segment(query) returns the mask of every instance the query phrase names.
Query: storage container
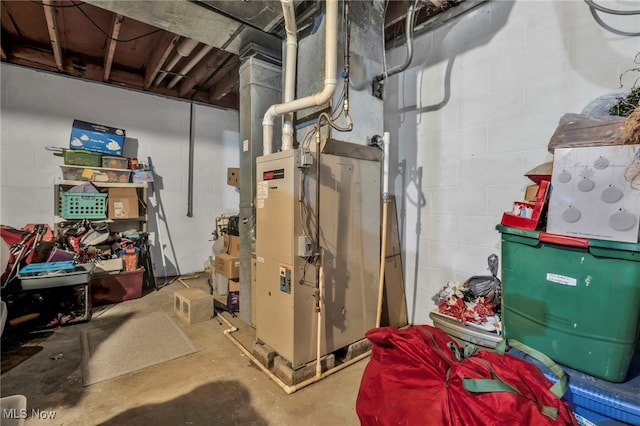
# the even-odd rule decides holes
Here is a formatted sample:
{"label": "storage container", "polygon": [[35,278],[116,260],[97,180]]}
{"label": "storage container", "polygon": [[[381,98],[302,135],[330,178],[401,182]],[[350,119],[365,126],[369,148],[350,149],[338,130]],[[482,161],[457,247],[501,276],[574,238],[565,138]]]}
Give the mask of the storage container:
{"label": "storage container", "polygon": [[455,318],[449,316],[441,313],[440,314],[437,309],[430,312],[430,317],[435,327],[439,328],[457,341],[457,343],[463,346],[468,343],[478,346],[482,349],[495,349],[496,345],[502,340],[502,335],[484,330],[472,324],[463,324]]}
{"label": "storage container", "polygon": [[68,192],[60,192],[59,216],[65,219],[101,219],[107,217],[107,198],[108,194],[102,193]]}
{"label": "storage container", "polygon": [[215,268],[216,272],[230,279],[235,279],[239,277],[239,257],[226,254],[222,253],[215,256]]}
{"label": "storage container", "polygon": [[85,166],[94,167],[100,167],[102,164],[102,154],[84,150],[79,150],[63,149],[64,164],[67,165]]}
{"label": "storage container", "polygon": [[[624,383],[614,383],[605,381],[561,365],[568,377],[568,390],[564,397],[570,405],[580,424],[609,426],[623,423],[627,424],[640,425],[640,352],[636,352]],[[534,363],[551,381],[555,381],[553,373],[540,362],[518,350],[510,349],[509,354]]]}
{"label": "storage container", "polygon": [[94,123],[86,122],[74,119],[70,137],[70,148],[85,150],[111,155],[122,155],[122,152],[125,139],[125,130]]}
{"label": "storage container", "polygon": [[32,263],[27,265],[20,269],[19,273],[23,274],[44,273],[54,272],[69,271],[74,269],[75,267],[73,260],[69,260],[65,261],[49,262],[36,263]]}
{"label": "storage container", "polygon": [[72,261],[75,257],[75,252],[69,251],[56,247],[54,247],[51,251],[46,261],[49,262]]}
{"label": "storage container", "polygon": [[128,169],[128,158],[123,157],[111,156],[102,156],[102,160],[101,165],[103,168],[122,169]]}
{"label": "storage container", "polygon": [[506,227],[498,224],[497,229],[502,233],[502,310],[503,332],[505,338],[513,338],[546,354],[558,363],[612,382],[621,382],[625,377],[637,342],[640,317],[640,244],[567,237]]}
{"label": "storage container", "polygon": [[129,183],[130,170],[97,167],[77,166],[66,166],[61,165],[63,179],[75,181],[91,181],[107,183]]}
{"label": "storage container", "polygon": [[140,250],[138,247],[130,247],[132,248],[121,249],[119,255],[123,262],[123,267],[124,271],[135,271],[138,267],[138,257]]}
{"label": "storage container", "polygon": [[154,182],[153,170],[135,169],[137,170],[132,170],[131,179],[133,183],[150,183]]}
{"label": "storage container", "polygon": [[[22,290],[30,290],[87,284],[91,281],[91,277],[95,266],[94,264],[80,264],[76,265],[71,269],[63,265],[58,269],[53,269],[49,266],[41,266],[44,265],[52,265],[50,264],[33,264],[33,267],[29,268],[30,265],[20,270],[18,274],[21,284]],[[56,263],[65,264],[68,262],[57,262]]]}
{"label": "storage container", "polygon": [[115,258],[113,259],[100,260],[96,261],[96,267],[95,272],[96,274],[101,273],[118,272],[123,269],[123,262],[122,258]]}
{"label": "storage container", "polygon": [[92,304],[95,306],[114,303],[118,303],[124,301],[142,297],[142,288],[144,269],[142,267],[132,271],[125,271],[117,273],[95,275],[91,282],[91,286]]}

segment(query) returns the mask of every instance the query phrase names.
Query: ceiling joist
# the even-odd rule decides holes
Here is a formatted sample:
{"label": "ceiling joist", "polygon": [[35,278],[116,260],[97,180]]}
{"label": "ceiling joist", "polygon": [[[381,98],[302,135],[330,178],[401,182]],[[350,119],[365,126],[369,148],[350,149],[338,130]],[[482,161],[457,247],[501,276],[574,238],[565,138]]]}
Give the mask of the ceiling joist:
{"label": "ceiling joist", "polygon": [[111,35],[108,41],[107,48],[105,53],[104,68],[104,76],[103,81],[109,81],[109,77],[111,70],[113,59],[118,41],[119,32],[121,27],[124,20],[124,17],[118,14],[114,14],[114,17],[111,31]]}
{"label": "ceiling joist", "polygon": [[156,77],[162,66],[172,52],[179,40],[180,36],[166,32],[163,36],[158,46],[154,51],[145,67],[144,84],[144,89],[148,90]]}
{"label": "ceiling joist", "polygon": [[214,102],[224,97],[237,87],[239,83],[239,76],[237,70],[231,70],[222,77],[221,81],[211,88],[209,92],[209,101]]}
{"label": "ceiling joist", "polygon": [[62,53],[60,43],[60,39],[57,22],[57,13],[55,9],[55,0],[42,0],[48,30],[56,65],[58,71],[63,71],[62,58]]}
{"label": "ceiling joist", "polygon": [[223,51],[215,50],[200,63],[195,67],[189,77],[182,80],[178,90],[179,96],[182,97],[186,96],[194,87],[207,78],[210,77],[219,71],[222,66],[234,55]]}
{"label": "ceiling joist", "polygon": [[[238,109],[238,91],[239,53],[243,45],[258,43],[267,50],[279,51],[282,45],[281,8],[276,6],[270,9],[270,16],[257,16],[252,12],[264,5],[257,1],[243,6],[234,2],[177,0],[168,1],[56,0],[3,1],[0,10],[1,29],[0,54],[2,61],[138,90],[220,106]],[[390,41],[401,40],[406,32],[406,17],[410,4],[415,1],[415,22],[417,26],[432,23],[434,15],[444,16],[457,4],[478,4],[461,0],[400,0],[388,2],[385,23],[385,40]],[[216,49],[201,54],[201,50],[182,52],[173,66],[168,69],[175,78],[175,86],[170,89],[153,84],[176,51],[185,37]],[[313,1],[293,0],[305,6],[297,18],[306,26],[321,9]]]}

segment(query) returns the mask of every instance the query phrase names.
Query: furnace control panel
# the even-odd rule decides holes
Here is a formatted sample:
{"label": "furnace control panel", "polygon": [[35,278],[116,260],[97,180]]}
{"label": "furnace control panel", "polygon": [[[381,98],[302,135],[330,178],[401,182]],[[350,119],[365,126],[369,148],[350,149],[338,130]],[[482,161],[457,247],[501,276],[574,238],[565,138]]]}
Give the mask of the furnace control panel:
{"label": "furnace control panel", "polygon": [[280,282],[279,286],[281,291],[290,294],[291,292],[291,268],[287,266],[280,265],[279,272]]}

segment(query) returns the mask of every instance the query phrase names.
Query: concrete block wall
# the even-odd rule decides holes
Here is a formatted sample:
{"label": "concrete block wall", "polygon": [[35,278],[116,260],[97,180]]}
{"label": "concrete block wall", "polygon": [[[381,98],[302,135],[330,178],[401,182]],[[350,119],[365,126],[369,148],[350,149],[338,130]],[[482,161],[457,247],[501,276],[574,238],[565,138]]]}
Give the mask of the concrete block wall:
{"label": "concrete block wall", "polygon": [[160,210],[160,225],[155,222],[153,210],[149,209],[149,229],[152,233],[152,255],[155,276],[164,276],[159,240],[164,244],[168,275],[200,271],[211,253],[211,233],[214,228],[214,218],[221,213],[238,212],[239,192],[226,184],[226,168],[239,166],[239,131],[238,112],[195,104],[195,135],[193,217],[187,217],[188,162],[190,103],[28,69],[3,63],[0,67],[1,88],[0,155],[0,223],[20,228],[27,223],[53,223],[53,184],[61,175],[62,159],[45,150],[46,146],[68,147],[72,121],[76,119],[124,128],[128,134],[123,153],[144,163],[151,157],[156,173],[162,180],[157,186],[164,211]]}
{"label": "concrete block wall", "polygon": [[[511,209],[513,201],[523,199],[525,187],[531,183],[523,174],[541,163],[553,160],[546,147],[564,113],[578,113],[593,99],[606,94],[630,89],[638,75],[631,72],[623,80],[625,89],[619,89],[619,77],[624,71],[638,66],[632,60],[639,50],[639,38],[614,35],[597,25],[584,1],[497,1],[485,3],[466,14],[434,30],[415,37],[413,64],[405,72],[390,78],[385,96],[385,130],[390,131],[392,142],[390,184],[395,191],[399,213],[409,320],[415,323],[431,323],[428,314],[435,306],[431,298],[448,281],[463,281],[470,276],[488,274],[487,257],[493,253],[500,255],[500,235],[495,229],[503,212]],[[639,16],[623,17],[604,17],[608,24],[624,31],[638,31]],[[389,52],[387,63],[390,68],[404,60],[405,47],[398,47]]]}

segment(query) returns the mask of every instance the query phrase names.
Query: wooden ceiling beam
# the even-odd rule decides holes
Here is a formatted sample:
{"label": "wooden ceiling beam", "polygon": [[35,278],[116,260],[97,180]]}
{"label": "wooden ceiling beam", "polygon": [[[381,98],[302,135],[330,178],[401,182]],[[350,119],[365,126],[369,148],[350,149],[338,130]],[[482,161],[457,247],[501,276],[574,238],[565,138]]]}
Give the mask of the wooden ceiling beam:
{"label": "wooden ceiling beam", "polygon": [[57,22],[56,23],[57,13],[55,9],[54,0],[42,0],[46,20],[53,53],[55,60],[56,66],[59,71],[63,71],[62,54],[60,43],[60,39]]}
{"label": "wooden ceiling beam", "polygon": [[[390,1],[388,4],[387,10],[385,18],[385,30],[405,20],[407,15],[410,2],[408,1]],[[415,13],[426,7],[423,1],[418,1],[416,4]]]}
{"label": "wooden ceiling beam", "polygon": [[220,82],[213,86],[209,91],[209,101],[212,102],[216,101],[224,97],[228,94],[239,85],[239,75],[238,70],[232,69],[224,75]]}
{"label": "wooden ceiling beam", "polygon": [[145,68],[144,81],[144,89],[148,90],[163,65],[178,42],[180,36],[167,32],[165,32],[157,47],[153,52]]}
{"label": "wooden ceiling beam", "polygon": [[229,72],[234,69],[237,74],[239,71],[239,56],[234,56],[227,62],[223,66],[218,69],[216,73],[211,76],[206,82],[206,83],[210,88],[217,84],[221,80],[226,77]]}
{"label": "wooden ceiling beam", "polygon": [[[16,64],[38,69],[54,72],[58,71],[54,56],[50,51],[36,49],[19,45],[13,45],[11,51],[11,62]],[[63,73],[81,78],[102,83],[104,72],[102,65],[98,64],[73,62],[69,57],[63,61]],[[110,81],[114,86],[119,86],[132,90],[143,90],[144,84],[144,79],[142,75],[118,69],[112,69]],[[192,100],[225,108],[238,110],[239,102],[237,94],[233,91],[229,91],[227,95],[215,101],[210,101],[208,91],[197,91]],[[178,98],[178,88],[170,89],[159,87],[153,87],[150,92],[169,97]]]}
{"label": "wooden ceiling beam", "polygon": [[239,98],[238,93],[232,92],[216,101],[210,101],[208,93],[203,91],[198,91],[190,98],[194,101],[216,106],[224,108],[239,110]]}
{"label": "wooden ceiling beam", "polygon": [[192,70],[188,77],[183,79],[179,86],[178,92],[180,97],[184,97],[199,83],[208,77],[216,73],[223,64],[231,58],[234,55],[217,49],[211,53]]}
{"label": "wooden ceiling beam", "polygon": [[25,47],[18,45],[14,45],[12,48],[12,58],[11,62],[16,64],[28,66],[32,68],[54,71],[58,70],[52,52]]}
{"label": "wooden ceiling beam", "polygon": [[[56,62],[51,52],[31,48],[15,44],[12,48],[12,63],[28,66],[34,68],[51,71],[58,71]],[[90,80],[101,82],[103,81],[104,71],[102,64],[75,61],[70,58],[64,58],[61,71],[65,74]],[[143,79],[141,75],[130,72],[113,69],[111,73],[115,84],[120,83],[132,86],[136,88],[142,88],[142,83]]]}
{"label": "wooden ceiling beam", "polygon": [[114,15],[111,31],[111,35],[108,41],[107,48],[105,54],[104,67],[104,74],[103,81],[109,81],[109,76],[110,74],[116,47],[118,42],[118,36],[124,19],[123,15],[115,14]]}

